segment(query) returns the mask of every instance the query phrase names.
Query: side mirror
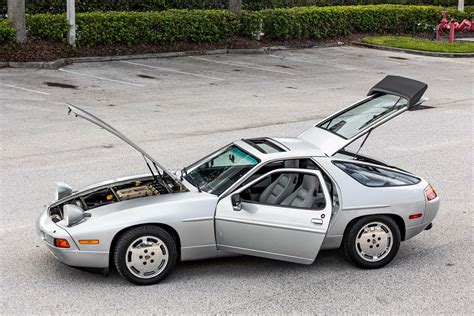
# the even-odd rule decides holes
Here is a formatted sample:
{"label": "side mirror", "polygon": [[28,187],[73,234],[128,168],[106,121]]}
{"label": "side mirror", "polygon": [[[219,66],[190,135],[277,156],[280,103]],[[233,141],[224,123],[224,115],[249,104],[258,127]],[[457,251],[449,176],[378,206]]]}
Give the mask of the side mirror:
{"label": "side mirror", "polygon": [[239,193],[237,193],[231,196],[231,201],[233,208],[234,211],[241,211],[242,207],[241,202],[241,197]]}

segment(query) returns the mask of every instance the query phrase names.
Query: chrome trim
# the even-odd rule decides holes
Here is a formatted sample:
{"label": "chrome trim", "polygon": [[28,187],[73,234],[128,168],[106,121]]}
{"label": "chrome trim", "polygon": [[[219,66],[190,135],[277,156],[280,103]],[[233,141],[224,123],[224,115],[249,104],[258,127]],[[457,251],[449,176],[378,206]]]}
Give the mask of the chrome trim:
{"label": "chrome trim", "polygon": [[212,247],[216,247],[216,244],[207,244],[209,245],[205,245],[193,246],[181,247],[181,249],[190,249],[197,248]]}
{"label": "chrome trim", "polygon": [[191,218],[183,219],[182,222],[196,222],[203,221],[212,220],[215,218],[213,217],[198,217],[196,218]]}
{"label": "chrome trim", "polygon": [[389,205],[372,205],[370,206],[362,206],[344,207],[342,209],[343,211],[356,210],[373,209],[383,208],[387,208],[391,206]]}

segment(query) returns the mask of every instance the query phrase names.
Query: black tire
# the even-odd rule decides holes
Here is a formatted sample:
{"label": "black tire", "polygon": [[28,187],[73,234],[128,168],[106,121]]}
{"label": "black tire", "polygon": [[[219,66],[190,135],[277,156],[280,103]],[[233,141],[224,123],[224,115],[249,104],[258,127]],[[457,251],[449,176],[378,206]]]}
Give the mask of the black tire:
{"label": "black tire", "polygon": [[[358,267],[365,269],[378,269],[390,263],[396,255],[400,246],[401,238],[400,230],[396,222],[391,217],[383,215],[373,215],[360,218],[353,223],[348,228],[345,234],[342,247],[345,255],[349,262]],[[377,261],[369,261],[372,258],[364,259],[360,253],[360,246],[356,244],[359,232],[367,225],[373,223],[381,223],[390,230],[392,235],[390,245],[391,245],[390,249],[382,258]],[[372,242],[375,247],[378,242],[369,238],[367,241],[372,249]],[[363,242],[360,238],[357,242]]]}
{"label": "black tire", "polygon": [[[118,239],[114,249],[113,258],[116,269],[123,278],[137,285],[152,285],[157,283],[164,279],[173,269],[177,260],[177,253],[176,242],[167,231],[159,227],[151,225],[146,225],[129,229],[122,234]],[[127,266],[126,258],[128,249],[134,241],[145,236],[151,236],[161,240],[166,246],[168,256],[168,260],[165,267],[160,268],[161,272],[155,276],[147,278],[142,278],[135,275],[131,272]]]}

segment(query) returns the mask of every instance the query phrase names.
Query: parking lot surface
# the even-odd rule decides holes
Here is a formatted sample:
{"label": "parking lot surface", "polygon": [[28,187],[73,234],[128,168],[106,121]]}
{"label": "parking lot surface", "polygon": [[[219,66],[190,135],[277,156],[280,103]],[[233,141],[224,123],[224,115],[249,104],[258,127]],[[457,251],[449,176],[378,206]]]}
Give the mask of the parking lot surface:
{"label": "parking lot surface", "polygon": [[[269,54],[232,54],[74,64],[58,70],[0,69],[1,206],[0,229],[1,242],[0,286],[1,314],[75,313],[120,314],[205,313],[335,313],[342,312],[369,313],[471,313],[473,309],[473,194],[473,59],[435,58],[341,46],[337,47],[280,51]],[[76,270],[61,264],[49,253],[36,234],[34,223],[43,206],[52,199],[56,181],[66,182],[75,188],[118,176],[146,172],[146,166],[138,153],[106,132],[85,121],[67,115],[66,103],[75,104],[101,117],[144,148],[161,163],[171,169],[185,166],[214,150],[236,139],[261,136],[294,136],[324,117],[362,98],[372,86],[388,74],[407,76],[429,84],[426,96],[430,98],[423,109],[407,112],[372,133],[362,151],[421,176],[433,183],[441,198],[441,208],[433,228],[403,243],[397,256],[391,264],[380,270],[360,270],[347,263],[338,250],[319,253],[315,264],[307,266],[245,256],[241,257],[180,263],[172,275],[156,286],[140,287],[124,282],[114,270],[108,277]]]}

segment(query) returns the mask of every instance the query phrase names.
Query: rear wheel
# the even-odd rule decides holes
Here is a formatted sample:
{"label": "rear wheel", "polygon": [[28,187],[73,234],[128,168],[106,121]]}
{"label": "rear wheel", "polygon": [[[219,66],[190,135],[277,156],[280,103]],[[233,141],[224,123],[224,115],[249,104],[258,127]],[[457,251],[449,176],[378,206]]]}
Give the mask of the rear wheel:
{"label": "rear wheel", "polygon": [[361,218],[352,224],[349,228],[344,239],[343,248],[345,255],[352,264],[365,269],[373,269],[380,268],[391,262],[396,255],[399,248],[401,239],[400,230],[397,224],[391,217],[382,215],[375,215]]}
{"label": "rear wheel", "polygon": [[149,225],[133,228],[127,231],[119,237],[114,253],[114,262],[117,269],[121,276],[133,283],[140,285],[150,285],[155,284],[162,280],[171,272],[175,265],[177,260],[177,254],[176,243],[169,233],[161,228],[154,226]]}

